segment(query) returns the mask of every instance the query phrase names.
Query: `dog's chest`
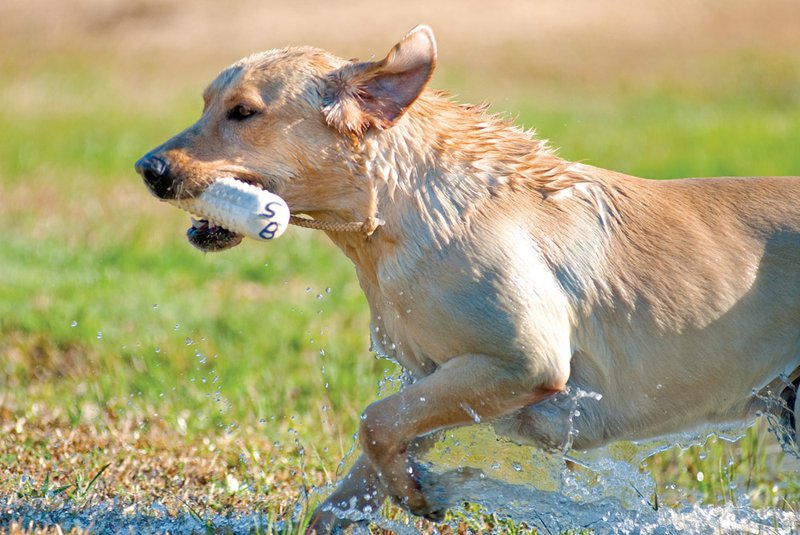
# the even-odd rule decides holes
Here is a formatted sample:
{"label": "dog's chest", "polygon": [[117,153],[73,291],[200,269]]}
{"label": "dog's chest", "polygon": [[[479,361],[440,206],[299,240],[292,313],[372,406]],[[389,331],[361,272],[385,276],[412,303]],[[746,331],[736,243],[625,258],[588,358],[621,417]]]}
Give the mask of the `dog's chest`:
{"label": "dog's chest", "polygon": [[412,270],[384,270],[374,283],[361,282],[371,307],[371,339],[373,350],[379,354],[398,362],[418,377],[430,374],[439,366],[451,359],[466,354],[499,354],[522,357],[526,340],[521,325],[529,324],[525,315],[528,308],[520,305],[518,292],[500,293],[496,288],[509,286],[498,282],[507,276],[494,268],[479,269],[484,277],[472,277],[469,272],[473,268],[457,254],[438,260],[430,260]]}
{"label": "dog's chest", "polygon": [[421,377],[432,373],[438,365],[437,357],[441,350],[435,350],[425,329],[420,329],[413,314],[426,314],[416,306],[414,293],[399,290],[388,294],[380,292],[378,300],[370,300],[371,313],[370,332],[371,349],[378,355],[396,362],[409,371],[416,377]]}

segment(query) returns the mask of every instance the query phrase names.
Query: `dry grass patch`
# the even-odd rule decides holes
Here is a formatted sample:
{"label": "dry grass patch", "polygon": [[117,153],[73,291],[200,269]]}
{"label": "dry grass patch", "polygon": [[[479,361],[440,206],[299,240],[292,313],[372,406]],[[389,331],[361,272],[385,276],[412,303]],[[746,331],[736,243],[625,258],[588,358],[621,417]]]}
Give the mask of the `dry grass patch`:
{"label": "dry grass patch", "polygon": [[93,424],[82,423],[72,428],[61,410],[34,405],[23,414],[10,408],[7,402],[0,409],[0,496],[5,496],[0,528],[15,532],[37,533],[44,525],[29,526],[30,519],[16,518],[13,512],[26,510],[29,505],[42,513],[76,505],[83,510],[91,510],[110,502],[123,514],[142,514],[148,512],[175,517],[190,515],[202,518],[219,515],[260,514],[268,518],[291,517],[296,504],[302,509],[303,493],[327,480],[324,472],[315,466],[306,464],[295,443],[272,443],[254,428],[240,428],[211,436],[188,437],[157,417],[143,417],[108,408],[99,408]]}

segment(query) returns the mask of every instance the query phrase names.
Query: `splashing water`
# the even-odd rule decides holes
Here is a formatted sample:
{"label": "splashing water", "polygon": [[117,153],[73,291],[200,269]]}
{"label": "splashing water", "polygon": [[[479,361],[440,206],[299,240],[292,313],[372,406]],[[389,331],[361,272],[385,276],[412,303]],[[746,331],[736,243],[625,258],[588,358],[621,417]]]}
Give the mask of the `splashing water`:
{"label": "splashing water", "polygon": [[[800,528],[800,508],[789,503],[788,511],[773,507],[758,508],[751,505],[746,489],[731,476],[728,487],[734,499],[721,500],[721,505],[703,504],[701,496],[694,496],[688,488],[678,492],[679,500],[659,500],[658,487],[647,466],[655,454],[677,450],[682,454],[693,448],[701,448],[718,441],[735,445],[754,423],[723,426],[641,443],[621,442],[588,452],[570,452],[547,453],[498,439],[489,425],[484,424],[448,431],[423,460],[445,496],[447,505],[461,517],[481,522],[475,516],[476,505],[485,513],[537,529],[539,533],[557,533],[576,530],[588,530],[593,533],[654,534],[691,533],[747,533],[780,534],[797,533]],[[404,534],[417,532],[404,523],[385,519],[374,511],[359,511],[353,507],[339,513],[354,520],[368,520],[372,525]],[[385,377],[381,384],[381,391],[398,389],[408,378],[401,375]],[[779,438],[791,432],[779,420],[768,421]],[[583,397],[596,397],[593,393],[577,392],[573,394],[575,402]],[[797,471],[799,458],[787,460],[791,470]],[[455,532],[459,527],[459,520],[451,520],[449,527]],[[696,456],[703,462],[707,452],[702,448]],[[581,417],[576,408],[573,418]],[[702,472],[697,472],[698,480],[703,478]]]}
{"label": "splashing water", "polygon": [[[793,407],[789,407],[785,398],[777,392],[771,392],[761,393],[754,391],[754,396],[761,401],[766,409],[765,416],[783,451],[800,459],[800,443],[794,441],[795,431],[791,427],[790,420],[794,419],[799,424],[797,415],[793,414]],[[786,390],[796,395],[798,394],[796,386],[791,381],[788,376],[782,374],[779,378],[781,383],[780,391]]]}
{"label": "splashing water", "polygon": [[[588,529],[596,533],[666,534],[677,533],[796,533],[800,528],[800,510],[797,504],[788,504],[787,510],[772,507],[758,508],[752,507],[744,484],[740,486],[730,474],[728,488],[733,497],[718,505],[703,505],[701,496],[694,496],[686,489],[677,503],[659,503],[658,487],[646,465],[655,454],[678,450],[682,454],[692,447],[702,447],[720,441],[734,444],[743,437],[753,422],[661,438],[643,443],[620,442],[589,452],[547,453],[498,439],[488,425],[446,432],[442,440],[426,457],[429,468],[435,472],[449,506],[469,517],[474,509],[462,506],[466,502],[480,506],[485,512],[539,529],[539,533],[558,533],[563,531]],[[797,445],[787,438],[792,431],[778,418],[767,419],[785,452],[795,454],[783,464],[796,473],[800,466]],[[573,394],[575,400],[593,395],[584,391]],[[700,470],[695,476],[701,483],[705,475]],[[702,461],[707,456],[704,449],[696,457]],[[457,529],[457,522],[452,522],[451,528]],[[726,468],[732,468],[732,458]],[[576,409],[573,416],[581,417]]]}

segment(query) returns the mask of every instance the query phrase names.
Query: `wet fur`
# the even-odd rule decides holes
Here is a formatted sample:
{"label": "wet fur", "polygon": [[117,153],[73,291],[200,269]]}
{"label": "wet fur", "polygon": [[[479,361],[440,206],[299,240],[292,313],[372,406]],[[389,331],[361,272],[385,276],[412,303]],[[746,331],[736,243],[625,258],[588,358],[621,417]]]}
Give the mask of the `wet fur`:
{"label": "wet fur", "polygon": [[[435,43],[430,29],[419,26],[379,62],[348,62],[314,48],[288,48],[250,56],[227,69],[206,89],[204,114],[197,123],[147,155],[136,168],[146,168],[148,157],[168,161],[173,196],[194,196],[222,173],[236,176],[280,194],[294,212],[334,221],[358,221],[377,216],[386,223],[371,235],[330,232],[329,237],[352,260],[371,309],[373,342],[376,350],[399,361],[416,379],[412,385],[366,408],[359,435],[364,454],[313,518],[310,530],[327,531],[350,522],[335,515],[336,506],[376,507],[389,496],[416,513],[436,520],[445,512],[434,483],[413,460],[412,451],[423,448],[431,432],[480,420],[493,422],[497,431],[519,441],[553,449],[569,446],[568,395],[580,389],[603,396],[581,398],[573,446],[584,450],[621,439],[639,439],[747,417],[766,407],[753,392],[771,390],[795,405],[783,407],[784,418],[793,423],[796,397],[784,379],[797,380],[800,353],[800,178],[774,177],[651,181],[563,160],[542,141],[480,107],[457,105],[444,94],[424,89],[436,64]],[[231,121],[231,109],[242,103],[257,112],[245,121]]]}

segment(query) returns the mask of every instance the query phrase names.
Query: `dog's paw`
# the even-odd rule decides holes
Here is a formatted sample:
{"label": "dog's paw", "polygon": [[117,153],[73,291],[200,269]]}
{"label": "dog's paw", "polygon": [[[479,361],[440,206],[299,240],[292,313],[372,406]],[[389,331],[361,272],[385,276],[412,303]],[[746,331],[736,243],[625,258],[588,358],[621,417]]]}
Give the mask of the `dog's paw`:
{"label": "dog's paw", "polygon": [[421,493],[424,498],[421,503],[414,504],[414,506],[409,506],[409,510],[414,514],[425,518],[431,521],[438,522],[442,521],[449,507],[449,495],[448,488],[445,481],[440,474],[436,474],[421,465],[414,466],[416,479]]}
{"label": "dog's paw", "polygon": [[481,470],[469,467],[465,467],[438,474],[421,465],[413,465],[413,471],[414,479],[417,484],[417,491],[416,496],[404,497],[400,502],[412,513],[438,523],[443,520],[445,515],[450,508],[458,504],[460,495],[459,489],[464,482],[474,480],[484,476]]}
{"label": "dog's paw", "polygon": [[345,533],[346,528],[353,526],[361,526],[366,528],[376,513],[370,510],[364,511],[355,509],[355,500],[353,497],[350,507],[346,507],[343,503],[338,507],[334,504],[327,502],[319,505],[315,510],[312,515],[305,532],[306,535],[317,535],[338,534]]}

